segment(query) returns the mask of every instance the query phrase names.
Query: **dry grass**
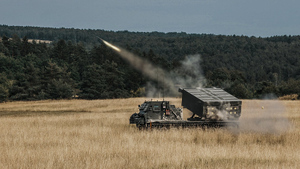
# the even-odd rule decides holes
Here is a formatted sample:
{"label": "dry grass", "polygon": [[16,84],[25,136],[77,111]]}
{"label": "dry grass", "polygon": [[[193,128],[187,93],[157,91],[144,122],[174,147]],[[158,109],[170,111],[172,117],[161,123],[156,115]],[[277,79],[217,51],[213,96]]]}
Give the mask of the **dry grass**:
{"label": "dry grass", "polygon": [[[136,98],[132,99],[98,100],[91,101],[79,100],[46,101],[30,102],[16,102],[0,104],[0,168],[300,168],[300,122],[299,101],[274,101],[244,100],[241,121],[241,130],[233,132],[225,129],[181,129],[140,131],[134,126],[129,125],[129,118],[132,113],[137,112],[137,105],[143,102],[145,98]],[[260,130],[252,126],[261,125],[265,128],[271,128],[272,130]],[[172,102],[178,106],[180,105],[180,99],[170,98]],[[260,121],[256,123],[259,118],[270,118],[272,121]],[[281,127],[274,127],[269,122]],[[269,116],[275,114],[277,116]]]}
{"label": "dry grass", "polygon": [[44,43],[49,44],[53,42],[49,40],[32,39],[28,39],[29,44],[30,43],[33,43],[34,40],[36,43]]}
{"label": "dry grass", "polygon": [[[40,43],[44,43],[49,44],[53,42],[49,40],[32,39],[28,39],[29,44],[30,43],[33,43],[34,40],[36,44],[37,42],[39,44]],[[0,37],[0,42],[2,42],[2,37]],[[9,38],[10,42],[12,39],[13,38]],[[22,40],[21,38],[20,40]]]}
{"label": "dry grass", "polygon": [[299,95],[297,94],[290,94],[292,95],[287,95],[280,97],[279,96],[279,100],[297,100]]}

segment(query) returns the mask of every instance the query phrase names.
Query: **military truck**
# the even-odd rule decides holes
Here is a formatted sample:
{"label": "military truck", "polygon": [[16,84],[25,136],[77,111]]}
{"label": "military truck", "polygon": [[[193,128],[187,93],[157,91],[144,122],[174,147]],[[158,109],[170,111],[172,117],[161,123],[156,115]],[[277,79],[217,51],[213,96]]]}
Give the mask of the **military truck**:
{"label": "military truck", "polygon": [[229,126],[238,127],[238,120],[241,115],[241,108],[242,102],[238,99],[225,91],[219,88],[185,88],[187,89],[180,88],[179,90],[182,94],[182,106],[186,108],[192,112],[192,116],[186,120],[183,120],[183,112],[181,108],[177,108],[173,105],[170,105],[169,101],[146,101],[141,105],[139,105],[139,113],[134,113],[130,118],[130,124],[136,124],[137,127],[141,129],[144,128],[154,128],[187,127],[222,127]]}

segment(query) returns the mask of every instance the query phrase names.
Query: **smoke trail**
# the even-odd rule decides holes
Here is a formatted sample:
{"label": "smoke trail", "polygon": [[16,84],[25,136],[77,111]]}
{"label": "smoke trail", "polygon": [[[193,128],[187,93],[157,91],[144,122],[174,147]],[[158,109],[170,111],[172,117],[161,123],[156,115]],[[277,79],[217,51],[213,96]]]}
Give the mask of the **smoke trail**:
{"label": "smoke trail", "polygon": [[107,46],[115,50],[123,59],[128,61],[133,67],[142,73],[142,74],[147,76],[153,80],[155,80],[159,83],[163,85],[165,88],[169,89],[172,94],[177,93],[177,88],[172,84],[174,84],[168,73],[161,68],[150,63],[148,60],[140,58],[140,57],[122,48],[118,47],[115,46],[101,39]]}
{"label": "smoke trail", "polygon": [[[136,70],[140,71],[143,75],[147,76],[153,80],[157,81],[162,87],[168,90],[166,94],[172,95],[170,96],[178,95],[178,87],[202,87],[205,81],[200,65],[201,58],[200,55],[187,56],[185,60],[181,62],[181,67],[176,71],[170,73],[157,66],[153,65],[152,63],[145,59],[143,59],[136,55],[122,48],[113,45],[107,42],[100,38],[104,43],[104,44],[116,51],[122,58],[130,63]],[[155,91],[152,93],[157,93],[158,89],[154,89],[152,84],[151,91]],[[146,94],[149,96],[154,94]]]}

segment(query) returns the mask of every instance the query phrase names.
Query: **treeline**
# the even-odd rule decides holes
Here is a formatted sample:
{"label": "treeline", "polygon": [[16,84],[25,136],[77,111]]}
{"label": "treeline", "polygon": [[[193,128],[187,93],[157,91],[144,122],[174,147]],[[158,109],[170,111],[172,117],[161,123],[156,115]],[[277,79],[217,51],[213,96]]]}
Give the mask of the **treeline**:
{"label": "treeline", "polygon": [[[100,42],[97,36],[118,45],[162,67],[168,71],[173,71],[181,67],[182,60],[189,55],[200,54],[202,59],[200,64],[206,78],[205,87],[220,87],[240,98],[260,98],[270,93],[280,96],[292,94],[300,94],[300,36],[280,36],[264,38],[258,37],[213,35],[201,34],[169,33],[151,32],[147,33],[122,31],[118,32],[99,30],[86,30],[59,28],[18,27],[2,25],[0,29],[0,100],[29,100],[56,99],[77,97],[87,99],[121,98],[143,96],[147,92],[145,88],[147,82],[152,81],[135,70],[115,53]],[[32,42],[31,44],[28,39],[53,40],[51,44]]]}
{"label": "treeline", "polygon": [[134,92],[141,86],[143,86],[145,79],[122,60],[112,51],[103,45],[95,46],[91,51],[87,52],[83,45],[79,44],[75,44],[61,40],[50,45],[43,43],[29,43],[26,36],[21,40],[17,35],[10,39],[4,35],[0,44],[0,101],[13,100],[31,100],[54,99],[62,99],[75,97],[79,97],[85,99],[96,99],[119,98],[140,96]]}

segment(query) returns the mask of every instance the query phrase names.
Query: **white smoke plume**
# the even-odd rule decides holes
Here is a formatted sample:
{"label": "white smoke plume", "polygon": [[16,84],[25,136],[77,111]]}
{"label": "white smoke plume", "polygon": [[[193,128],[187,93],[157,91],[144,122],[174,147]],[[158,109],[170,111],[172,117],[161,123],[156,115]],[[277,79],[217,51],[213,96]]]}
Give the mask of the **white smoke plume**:
{"label": "white smoke plume", "polygon": [[185,60],[181,62],[181,67],[177,70],[171,73],[166,71],[159,67],[154,65],[149,61],[138,56],[124,49],[111,44],[101,39],[106,45],[116,51],[122,58],[130,63],[136,70],[140,71],[143,75],[147,76],[158,83],[160,88],[164,88],[164,94],[158,94],[163,91],[159,91],[158,86],[154,87],[154,85],[147,84],[146,87],[150,87],[149,92],[151,93],[147,93],[147,96],[153,96],[153,93],[155,93],[162,96],[163,95],[175,96],[178,95],[178,87],[202,87],[205,82],[205,79],[202,72],[200,65],[201,58],[200,55],[187,56]]}
{"label": "white smoke plume", "polygon": [[146,87],[145,85],[146,91],[146,97],[149,98],[160,98],[161,96],[161,92],[158,88],[157,85],[154,84],[150,82],[147,82]]}
{"label": "white smoke plume", "polygon": [[177,83],[182,87],[191,87],[193,88],[198,87],[202,88],[204,84],[205,86],[206,81],[202,71],[202,69],[200,65],[201,61],[201,57],[198,53],[198,55],[194,55],[186,56],[185,61],[184,59],[181,63],[181,67],[174,72],[173,71],[173,75],[175,82],[176,83]]}

